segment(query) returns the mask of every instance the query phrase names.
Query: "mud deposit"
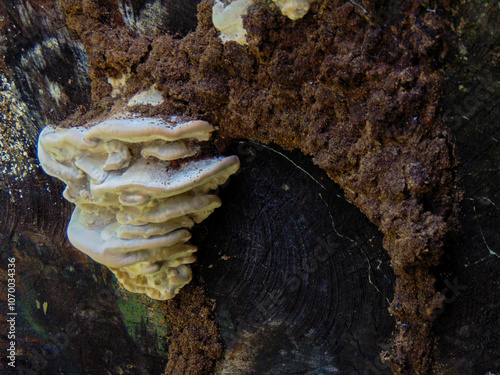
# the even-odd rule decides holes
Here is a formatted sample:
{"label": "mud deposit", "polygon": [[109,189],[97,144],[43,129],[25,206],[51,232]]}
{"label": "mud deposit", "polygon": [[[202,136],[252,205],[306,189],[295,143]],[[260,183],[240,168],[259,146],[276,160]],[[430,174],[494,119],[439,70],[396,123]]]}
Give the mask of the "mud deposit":
{"label": "mud deposit", "polygon": [[[217,148],[222,153],[230,140],[244,138],[264,143],[273,142],[288,150],[299,149],[314,160],[344,190],[345,194],[384,234],[384,247],[388,251],[397,280],[391,312],[398,319],[392,352],[381,355],[392,364],[394,373],[425,374],[434,370],[432,323],[444,297],[435,290],[432,268],[438,264],[448,236],[455,226],[456,205],[460,198],[455,182],[455,161],[453,144],[439,114],[442,79],[441,66],[447,50],[445,39],[446,26],[439,14],[424,1],[403,1],[397,6],[387,1],[315,1],[304,19],[294,22],[282,16],[271,2],[259,1],[250,9],[244,23],[248,34],[248,46],[221,43],[211,21],[211,1],[200,2],[197,30],[184,36],[135,34],[126,28],[112,2],[62,0],[68,23],[84,43],[89,56],[93,109],[76,114],[63,123],[68,126],[85,122],[117,109],[135,93],[154,84],[164,93],[165,102],[156,108],[136,106],[134,111],[148,115],[179,115],[207,120],[219,127]],[[173,338],[172,356],[166,373],[200,374],[209,371],[220,352],[219,340],[207,341],[196,333],[181,329],[187,322],[174,320],[173,324],[179,327],[179,334]],[[195,287],[184,290],[169,306],[204,309],[200,304],[209,303]],[[127,81],[118,97],[111,97],[112,89],[107,78],[123,78]],[[207,351],[193,350],[193,341],[215,347]],[[208,312],[202,320],[211,334],[213,320]],[[187,360],[195,351],[201,358]]]}

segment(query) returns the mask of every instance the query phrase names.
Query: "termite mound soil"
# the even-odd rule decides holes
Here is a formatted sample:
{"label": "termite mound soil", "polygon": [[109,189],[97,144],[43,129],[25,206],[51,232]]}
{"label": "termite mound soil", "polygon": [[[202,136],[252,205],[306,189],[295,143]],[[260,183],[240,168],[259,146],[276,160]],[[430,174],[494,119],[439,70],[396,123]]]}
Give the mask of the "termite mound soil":
{"label": "termite mound soil", "polygon": [[222,343],[218,326],[214,318],[215,301],[208,299],[202,286],[193,282],[184,288],[184,292],[179,294],[175,299],[169,301],[165,304],[161,304],[164,313],[173,328],[170,340],[168,362],[164,374],[168,375],[187,374],[191,375],[211,373],[222,354]]}
{"label": "termite mound soil", "polygon": [[[438,371],[433,360],[435,342],[431,325],[444,297],[436,291],[432,268],[438,265],[448,237],[456,224],[455,215],[460,195],[455,185],[455,159],[453,142],[439,114],[443,78],[440,69],[447,52],[446,25],[441,16],[424,1],[402,1],[396,6],[389,1],[316,1],[303,19],[294,22],[283,16],[271,2],[258,1],[250,8],[244,22],[249,46],[241,46],[233,42],[222,44],[211,21],[211,0],[200,2],[197,30],[183,37],[168,35],[139,35],[126,28],[112,0],[92,1],[62,0],[69,25],[84,42],[89,57],[93,107],[79,112],[64,122],[63,126],[79,125],[122,108],[132,94],[155,85],[164,95],[165,101],[157,107],[135,106],[132,111],[146,115],[168,116],[177,115],[206,120],[219,128],[215,144],[221,153],[231,139],[245,138],[264,143],[273,142],[288,150],[297,149],[308,155],[343,188],[346,198],[355,204],[384,233],[384,246],[390,255],[393,269],[398,278],[391,310],[397,321],[393,352],[381,354],[392,364],[394,373],[424,374]],[[186,296],[191,289],[184,289],[179,297],[188,304],[198,302]],[[112,87],[108,79],[124,81],[124,85]]]}

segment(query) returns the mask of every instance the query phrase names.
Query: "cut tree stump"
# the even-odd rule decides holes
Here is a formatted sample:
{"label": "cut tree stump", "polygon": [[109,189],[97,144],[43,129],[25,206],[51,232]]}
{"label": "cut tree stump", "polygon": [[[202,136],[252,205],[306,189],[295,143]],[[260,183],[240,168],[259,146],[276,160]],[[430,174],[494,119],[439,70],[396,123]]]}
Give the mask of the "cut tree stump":
{"label": "cut tree stump", "polygon": [[[189,294],[201,285],[215,302],[214,314],[225,347],[223,357],[213,354],[211,371],[184,373],[263,374],[391,374],[389,366],[380,362],[380,352],[389,350],[395,322],[387,310],[393,297],[395,278],[378,229],[355,206],[346,200],[340,188],[305,155],[243,139],[231,142],[228,151],[241,157],[242,169],[219,192],[224,205],[193,231],[193,242],[200,247],[197,263],[193,266],[194,282],[180,293]],[[187,297],[171,305],[124,291],[108,270],[77,251],[67,242],[65,230],[73,207],[62,198],[63,184],[44,174],[36,158],[36,142],[39,131],[46,125],[60,121],[77,110],[84,111],[92,106],[87,52],[76,34],[67,29],[65,15],[58,0],[16,2],[4,0],[0,4],[0,202],[1,278],[6,286],[8,258],[15,258],[16,272],[15,310],[17,359],[14,374],[161,374],[168,370],[173,351],[170,343],[183,331],[168,312],[181,312]],[[455,33],[444,73],[447,79],[442,98],[443,116],[453,136],[459,160],[457,179],[464,192],[459,218],[460,226],[435,272],[445,302],[434,323],[436,374],[500,374],[500,83],[500,10],[497,4],[465,0],[447,15]],[[179,38],[196,28],[196,1],[110,1],[125,26],[137,32],[176,32]],[[0,298],[2,371],[12,370],[8,365],[8,290],[4,287]],[[186,328],[185,335],[197,335]]]}

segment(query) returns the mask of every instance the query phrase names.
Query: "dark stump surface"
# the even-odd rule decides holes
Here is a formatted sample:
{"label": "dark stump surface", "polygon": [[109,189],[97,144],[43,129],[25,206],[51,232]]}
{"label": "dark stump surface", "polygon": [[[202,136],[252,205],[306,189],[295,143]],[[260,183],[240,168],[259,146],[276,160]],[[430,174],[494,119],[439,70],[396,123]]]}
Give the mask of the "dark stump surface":
{"label": "dark stump surface", "polygon": [[232,148],[242,161],[241,170],[220,193],[224,205],[212,215],[194,236],[201,243],[198,265],[194,271],[200,274],[207,286],[208,294],[217,300],[217,309],[227,353],[222,367],[227,373],[248,374],[352,374],[372,370],[379,374],[388,373],[378,358],[379,352],[387,348],[394,322],[387,309],[392,298],[394,278],[387,255],[382,246],[382,235],[355,206],[346,201],[340,188],[329,179],[325,173],[299,152],[285,153],[277,148],[241,141]]}

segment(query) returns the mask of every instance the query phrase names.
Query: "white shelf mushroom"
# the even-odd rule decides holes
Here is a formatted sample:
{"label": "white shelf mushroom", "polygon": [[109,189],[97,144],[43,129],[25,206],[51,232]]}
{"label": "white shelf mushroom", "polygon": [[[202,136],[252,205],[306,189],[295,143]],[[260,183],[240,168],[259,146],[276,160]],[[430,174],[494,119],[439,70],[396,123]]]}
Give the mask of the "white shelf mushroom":
{"label": "white shelf mushroom", "polygon": [[[243,17],[245,17],[250,7],[254,4],[254,0],[215,0],[212,10],[212,22],[214,26],[220,33],[219,37],[223,43],[233,41],[244,46],[248,44],[247,37],[247,31],[244,27]],[[313,0],[272,0],[280,10],[283,15],[295,21],[303,17],[308,13],[311,4]]]}
{"label": "white shelf mushroom", "polygon": [[239,159],[235,156],[224,157],[194,158],[200,150],[197,142],[209,140],[213,127],[205,121],[167,122],[158,118],[140,118],[109,119],[89,128],[80,127],[67,129],[48,127],[41,132],[38,145],[38,156],[42,166],[47,173],[64,181],[67,185],[63,196],[76,205],[68,227],[68,238],[73,245],[96,261],[109,267],[115,274],[122,285],[129,291],[146,294],[152,298],[162,300],[173,298],[180,288],[191,280],[191,269],[187,265],[195,261],[196,247],[188,243],[191,236],[188,229],[208,217],[221,203],[219,197],[207,193],[222,184],[239,169]]}
{"label": "white shelf mushroom", "polygon": [[234,41],[239,44],[243,45],[247,45],[246,35],[247,35],[243,25],[243,17],[247,12],[248,8],[253,5],[254,1],[252,0],[235,0],[226,5],[223,4],[220,0],[216,0],[213,6],[212,13],[212,21],[216,29],[221,32],[219,36],[223,43]]}
{"label": "white shelf mushroom", "polygon": [[280,10],[282,14],[295,21],[305,16],[309,10],[311,4],[313,0],[272,0],[277,5]]}

